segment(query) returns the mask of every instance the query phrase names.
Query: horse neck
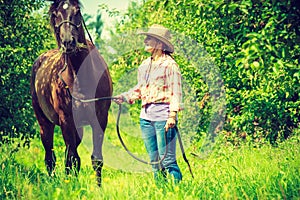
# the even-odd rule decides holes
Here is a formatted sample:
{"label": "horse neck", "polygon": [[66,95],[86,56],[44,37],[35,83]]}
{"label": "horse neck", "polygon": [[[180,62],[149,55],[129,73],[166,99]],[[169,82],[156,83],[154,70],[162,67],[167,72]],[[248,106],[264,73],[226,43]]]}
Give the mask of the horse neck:
{"label": "horse neck", "polygon": [[89,43],[86,39],[85,36],[85,32],[82,26],[81,25],[79,32],[78,44],[83,47],[78,47],[77,51],[73,54],[70,54],[69,57],[73,67],[76,72],[78,71],[82,63],[88,55],[91,49],[91,45]]}
{"label": "horse neck", "polygon": [[74,71],[77,72],[81,66],[85,59],[88,55],[89,51],[85,50],[77,50],[79,51],[75,53],[68,56],[69,58],[69,60]]}
{"label": "horse neck", "polygon": [[68,58],[70,64],[69,67],[69,74],[75,81],[73,86],[73,92],[76,91],[81,94],[85,96],[85,98],[93,98],[95,94],[96,89],[99,79],[99,74],[95,68],[95,64],[96,64],[93,58],[94,57],[90,55],[93,54],[93,53],[90,48],[86,49],[79,50],[74,54],[69,55]]}

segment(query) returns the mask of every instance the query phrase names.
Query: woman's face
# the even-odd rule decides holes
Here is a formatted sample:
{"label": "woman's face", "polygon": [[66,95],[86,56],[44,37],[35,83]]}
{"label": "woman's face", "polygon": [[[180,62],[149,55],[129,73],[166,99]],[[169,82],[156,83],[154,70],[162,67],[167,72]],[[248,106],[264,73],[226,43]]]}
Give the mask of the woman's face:
{"label": "woman's face", "polygon": [[154,50],[155,49],[162,49],[162,43],[158,40],[153,37],[149,36],[147,36],[144,41],[145,47],[145,51],[152,53]]}

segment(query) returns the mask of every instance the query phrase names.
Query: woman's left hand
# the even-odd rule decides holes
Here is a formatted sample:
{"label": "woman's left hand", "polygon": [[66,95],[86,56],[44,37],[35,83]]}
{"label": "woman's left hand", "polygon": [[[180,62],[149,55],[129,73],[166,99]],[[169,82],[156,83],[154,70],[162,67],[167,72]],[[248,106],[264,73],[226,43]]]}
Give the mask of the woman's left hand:
{"label": "woman's left hand", "polygon": [[169,128],[174,128],[176,123],[176,120],[175,119],[170,117],[169,119],[168,117],[168,119],[165,126],[165,131],[167,132]]}

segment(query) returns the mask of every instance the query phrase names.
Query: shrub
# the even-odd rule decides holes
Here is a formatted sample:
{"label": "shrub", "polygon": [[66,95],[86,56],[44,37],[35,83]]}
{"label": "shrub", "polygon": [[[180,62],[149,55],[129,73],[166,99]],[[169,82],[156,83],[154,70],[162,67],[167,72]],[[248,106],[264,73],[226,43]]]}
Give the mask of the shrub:
{"label": "shrub", "polygon": [[[202,109],[199,121],[199,134],[207,132],[212,123],[212,116],[219,110],[220,119],[216,120],[219,124],[214,125],[213,132],[218,132],[222,126],[222,118],[225,112],[222,107],[212,106],[218,102],[222,102],[223,92],[223,87],[218,90],[209,87],[209,81],[225,85],[226,97],[226,118],[223,131],[234,137],[244,137],[256,142],[267,141],[273,143],[277,140],[281,140],[287,138],[295,128],[299,126],[299,102],[299,48],[299,22],[300,7],[295,0],[283,1],[258,1],[254,0],[234,1],[225,1],[191,0],[179,1],[171,0],[161,1],[149,0],[140,5],[134,1],[118,27],[116,33],[112,35],[113,41],[110,45],[117,50],[119,46],[118,38],[122,33],[142,27],[148,27],[154,23],[160,23],[177,33],[181,33],[203,46],[207,53],[206,57],[220,70],[208,73],[204,70],[209,69],[210,64],[202,66],[198,73],[191,69],[189,63],[190,59],[178,59],[183,76],[194,92],[198,103],[209,93],[211,98],[206,107]],[[116,77],[120,77],[122,73],[126,73],[132,64],[130,60],[139,56],[132,53],[130,59],[123,59],[122,63],[116,62],[114,66]],[[197,49],[186,49],[191,52],[191,56],[198,56]],[[217,72],[221,74],[221,79],[215,81]]]}
{"label": "shrub", "polygon": [[31,1],[19,0],[21,1],[17,1],[1,3],[0,16],[0,23],[2,27],[0,31],[2,39],[0,42],[0,66],[1,88],[0,92],[1,96],[0,111],[1,115],[0,126],[0,144],[3,143],[13,142],[14,138],[19,138],[26,144],[28,144],[30,138],[34,137],[36,132],[33,127],[35,120],[31,106],[31,98],[29,90],[31,67],[34,61],[42,50],[51,45],[49,38],[51,37],[47,20],[39,13],[32,11],[39,9],[43,4],[41,0]]}

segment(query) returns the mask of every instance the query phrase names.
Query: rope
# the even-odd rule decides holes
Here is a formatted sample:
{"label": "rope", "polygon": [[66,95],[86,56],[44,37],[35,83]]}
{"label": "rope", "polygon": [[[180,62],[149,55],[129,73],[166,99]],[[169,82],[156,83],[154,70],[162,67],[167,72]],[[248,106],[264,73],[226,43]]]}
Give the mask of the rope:
{"label": "rope", "polygon": [[184,161],[187,163],[189,169],[190,175],[191,173],[192,178],[194,178],[194,176],[190,165],[185,153],[182,141],[181,136],[177,127],[176,125],[175,127],[177,134],[180,147]]}
{"label": "rope", "polygon": [[[166,130],[164,136],[166,143],[166,147],[164,156],[159,160],[155,162],[148,162],[141,159],[136,156],[131,152],[129,151],[122,138],[119,129],[119,122],[122,108],[120,103],[119,105],[119,109],[117,119],[116,127],[118,136],[121,143],[123,147],[127,152],[127,153],[135,159],[145,164],[149,164],[152,165],[157,164],[161,164],[161,163],[165,158],[167,154],[167,142],[166,138],[167,134],[167,132]],[[183,160],[187,163],[189,170],[189,171],[191,175],[193,179],[194,177],[194,176],[190,165],[185,153],[182,141],[181,136],[180,134],[177,126],[175,126],[176,131],[178,138],[179,143],[183,158],[185,159]]]}
{"label": "rope", "polygon": [[84,20],[82,18],[82,20],[84,27],[85,28],[90,40],[93,45],[94,46],[95,46],[93,42],[92,38],[88,30]]}
{"label": "rope", "polygon": [[[122,108],[121,104],[119,104],[118,116],[117,117],[116,128],[118,137],[123,147],[129,155],[133,157],[135,159],[145,164],[154,165],[163,163],[161,162],[166,158],[168,147],[166,138],[167,132],[165,131],[164,137],[166,142],[165,145],[166,146],[164,155],[160,160],[153,162],[149,162],[141,159],[136,156],[128,149],[123,140],[120,133],[119,126],[120,119]],[[74,96],[72,94],[69,87],[64,80],[61,74],[63,72],[64,72],[67,67],[67,63],[66,61],[67,55],[65,55],[65,64],[63,68],[59,71],[58,76],[60,80],[61,80],[65,87],[69,96],[74,99],[83,103],[95,102],[97,101],[110,100],[119,99],[115,97],[104,97],[89,99],[81,99]],[[177,127],[178,126],[175,126],[176,132],[177,134],[180,147],[184,160],[187,164],[189,169],[190,175],[191,173],[192,178],[194,178],[194,176],[188,160],[185,154],[185,153],[182,141],[181,136]]]}
{"label": "rope", "polygon": [[[164,159],[166,158],[168,147],[166,138],[167,132],[165,131],[164,137],[166,142],[165,146],[166,146],[164,155],[160,160],[153,162],[144,161],[136,156],[131,152],[129,150],[125,144],[121,136],[119,128],[119,124],[121,112],[121,104],[119,104],[119,109],[117,119],[116,128],[118,136],[119,139],[123,147],[129,155],[133,157],[135,159],[145,164],[153,165],[157,164],[161,164]],[[63,68],[59,71],[58,76],[60,80],[61,80],[65,87],[69,96],[74,99],[83,103],[87,103],[99,101],[108,100],[113,100],[118,98],[112,97],[104,97],[88,99],[81,99],[74,96],[72,94],[69,87],[63,79],[61,74],[66,70],[67,66],[67,54],[65,54],[65,63]],[[182,153],[184,159],[188,166],[190,172],[192,176],[192,178],[194,178],[190,165],[187,159],[185,154],[184,149],[179,131],[177,127],[176,128],[175,126],[178,137],[178,139]],[[88,34],[90,40],[93,45],[95,46],[93,42],[92,38],[88,30],[84,20],[82,20],[84,27]],[[63,21],[64,24],[67,21]],[[74,25],[73,22],[72,25]]]}

